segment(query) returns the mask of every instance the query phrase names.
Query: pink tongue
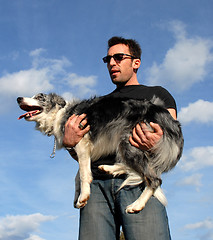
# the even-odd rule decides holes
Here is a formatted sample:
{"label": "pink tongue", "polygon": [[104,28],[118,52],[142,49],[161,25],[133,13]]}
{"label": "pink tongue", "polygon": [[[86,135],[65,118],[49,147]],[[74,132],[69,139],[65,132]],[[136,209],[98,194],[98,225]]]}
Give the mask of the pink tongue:
{"label": "pink tongue", "polygon": [[36,113],[40,110],[36,110],[34,111],[26,112],[26,113],[22,115],[17,119],[19,120],[23,118],[28,115],[31,117],[34,116],[32,115]]}

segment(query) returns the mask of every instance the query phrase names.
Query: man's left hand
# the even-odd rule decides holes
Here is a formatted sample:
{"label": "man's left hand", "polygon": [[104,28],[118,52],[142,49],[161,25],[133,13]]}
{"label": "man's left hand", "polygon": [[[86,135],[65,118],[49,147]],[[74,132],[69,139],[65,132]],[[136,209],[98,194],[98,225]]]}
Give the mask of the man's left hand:
{"label": "man's left hand", "polygon": [[[148,127],[145,123],[137,124],[135,128],[133,130],[132,136],[130,136],[129,140],[132,145],[143,150],[150,150],[156,145],[163,135],[163,132],[159,125],[155,123],[150,122],[150,127]],[[152,129],[149,128],[151,127]]]}

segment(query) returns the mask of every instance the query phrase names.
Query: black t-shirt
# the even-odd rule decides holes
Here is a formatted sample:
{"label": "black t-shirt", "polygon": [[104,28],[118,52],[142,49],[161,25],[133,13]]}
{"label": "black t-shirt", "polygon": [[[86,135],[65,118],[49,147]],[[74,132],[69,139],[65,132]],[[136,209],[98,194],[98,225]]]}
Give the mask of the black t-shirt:
{"label": "black t-shirt", "polygon": [[[130,86],[126,86],[119,88],[118,88],[111,93],[105,96],[107,97],[112,96],[112,97],[121,98],[127,98],[141,100],[150,100],[155,96],[161,99],[164,103],[166,109],[171,108],[176,110],[177,112],[175,101],[171,94],[165,89],[164,88],[159,86],[151,87],[143,85],[128,85]],[[92,163],[91,169],[92,169],[93,178],[96,179],[108,179],[112,178],[112,176],[101,171],[98,168],[99,165],[113,165],[115,162],[115,154],[104,157],[103,157],[96,161]]]}

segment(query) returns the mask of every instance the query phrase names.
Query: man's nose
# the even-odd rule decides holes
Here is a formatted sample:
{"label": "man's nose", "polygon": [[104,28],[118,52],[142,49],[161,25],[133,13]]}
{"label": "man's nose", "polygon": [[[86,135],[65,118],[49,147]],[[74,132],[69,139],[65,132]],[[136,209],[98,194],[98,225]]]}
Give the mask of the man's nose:
{"label": "man's nose", "polygon": [[116,62],[114,58],[112,56],[109,62],[109,65],[112,66],[112,65],[116,65]]}

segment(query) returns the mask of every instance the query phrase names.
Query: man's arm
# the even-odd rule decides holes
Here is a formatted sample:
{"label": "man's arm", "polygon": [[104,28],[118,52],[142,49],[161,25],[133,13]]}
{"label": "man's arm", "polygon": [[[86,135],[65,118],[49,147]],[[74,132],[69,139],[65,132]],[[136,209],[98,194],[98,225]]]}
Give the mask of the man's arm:
{"label": "man's arm", "polygon": [[64,133],[63,144],[65,147],[69,149],[70,150],[68,150],[71,156],[76,160],[77,160],[77,156],[75,152],[72,148],[76,146],[87,132],[90,130],[90,126],[89,125],[82,129],[79,127],[80,125],[85,126],[87,123],[86,114],[78,115],[73,114],[69,119],[68,119],[65,125],[65,129]]}
{"label": "man's arm", "polygon": [[[150,126],[151,126],[153,130],[151,132],[150,130],[145,123],[137,124],[135,128],[133,130],[132,136],[130,136],[129,140],[132,145],[143,150],[150,150],[156,145],[163,135],[163,132],[159,125],[154,123],[150,122]],[[173,118],[176,120],[176,115],[177,117],[176,110],[171,108],[172,109],[168,109],[168,110]]]}
{"label": "man's arm", "polygon": [[176,121],[177,119],[177,114],[175,109],[171,108],[167,109],[171,115]]}

